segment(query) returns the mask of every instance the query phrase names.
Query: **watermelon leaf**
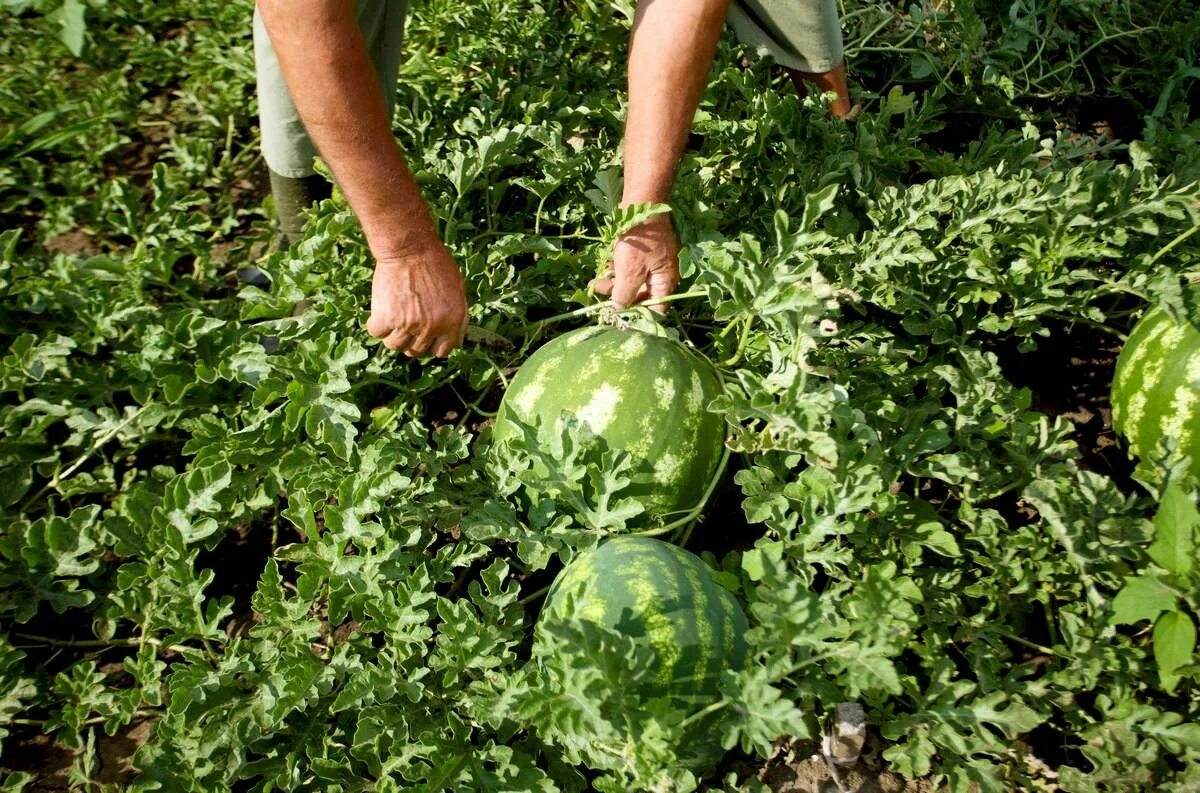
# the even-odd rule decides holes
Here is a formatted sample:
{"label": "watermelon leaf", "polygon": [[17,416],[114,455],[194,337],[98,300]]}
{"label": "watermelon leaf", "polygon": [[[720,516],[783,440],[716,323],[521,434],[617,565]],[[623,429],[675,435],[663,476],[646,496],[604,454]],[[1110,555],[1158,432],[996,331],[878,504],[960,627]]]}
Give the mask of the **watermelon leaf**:
{"label": "watermelon leaf", "polygon": [[65,0],[54,14],[61,27],[60,38],[75,57],[82,55],[86,30],[85,16],[87,8],[82,0]]}
{"label": "watermelon leaf", "polygon": [[1200,537],[1200,513],[1190,493],[1175,482],[1171,482],[1164,490],[1153,520],[1155,539],[1146,551],[1152,560],[1168,572],[1186,576],[1193,568],[1197,537]]}
{"label": "watermelon leaf", "polygon": [[1192,662],[1196,641],[1196,626],[1186,613],[1179,611],[1166,611],[1155,622],[1153,634],[1154,655],[1158,668],[1163,688],[1168,692],[1173,692],[1180,678],[1179,669]]}
{"label": "watermelon leaf", "polygon": [[1152,573],[1145,573],[1127,580],[1112,602],[1111,624],[1130,624],[1145,620],[1155,621],[1160,613],[1171,610],[1176,606],[1175,594]]}

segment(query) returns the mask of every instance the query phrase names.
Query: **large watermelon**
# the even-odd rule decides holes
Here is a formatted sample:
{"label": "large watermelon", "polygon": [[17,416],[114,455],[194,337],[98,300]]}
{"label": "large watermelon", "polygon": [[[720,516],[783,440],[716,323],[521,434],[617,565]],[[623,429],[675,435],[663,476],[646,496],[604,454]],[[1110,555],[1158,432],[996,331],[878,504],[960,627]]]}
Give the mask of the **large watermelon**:
{"label": "large watermelon", "polygon": [[[653,680],[641,695],[666,698],[687,712],[696,712],[718,700],[718,681],[724,669],[742,670],[748,654],[744,636],[748,623],[734,596],[715,582],[708,567],[698,557],[677,546],[653,538],[621,536],[608,539],[597,548],[574,559],[555,579],[537,623],[538,638],[547,624],[561,620],[577,620],[604,626],[646,645],[654,652]],[[720,752],[711,721],[697,723],[703,734],[694,736],[694,744],[680,752],[696,764],[711,762]]]}
{"label": "large watermelon", "polygon": [[1174,442],[1177,456],[1187,455],[1191,460],[1191,471],[1200,475],[1200,363],[1200,330],[1185,320],[1174,320],[1163,308],[1153,308],[1136,324],[1118,359],[1111,395],[1114,428],[1126,439],[1133,454],[1144,459],[1154,454],[1160,440],[1165,438]]}
{"label": "large watermelon", "polygon": [[504,394],[492,435],[497,449],[520,432],[520,424],[539,423],[543,437],[562,432],[562,415],[573,416],[614,449],[628,452],[648,481],[631,486],[631,493],[642,500],[649,523],[660,517],[676,517],[698,505],[718,467],[725,438],[724,419],[705,410],[707,403],[720,392],[720,384],[711,363],[675,340],[641,331],[592,326],[565,333],[539,348],[521,367]]}

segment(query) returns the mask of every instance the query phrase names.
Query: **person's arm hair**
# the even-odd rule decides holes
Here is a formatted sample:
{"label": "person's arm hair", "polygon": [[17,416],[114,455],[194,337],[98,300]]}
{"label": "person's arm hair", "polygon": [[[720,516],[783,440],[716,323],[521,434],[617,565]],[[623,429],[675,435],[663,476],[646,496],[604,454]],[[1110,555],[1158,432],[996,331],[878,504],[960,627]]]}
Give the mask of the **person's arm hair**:
{"label": "person's arm hair", "polygon": [[628,67],[629,103],[624,140],[624,180],[623,203],[668,202],[677,164],[685,145],[713,58],[730,0],[639,0],[631,40]]}
{"label": "person's arm hair", "polygon": [[293,100],[311,137],[359,219],[376,264],[372,285],[371,312],[365,328],[387,347],[417,358],[429,353],[444,357],[462,342],[469,321],[463,279],[451,255],[439,239],[429,211],[393,137],[385,103],[350,0],[259,0],[258,7]]}
{"label": "person's arm hair", "polygon": [[[628,63],[629,102],[624,139],[624,184],[621,205],[669,202],[674,176],[705,84],[730,0],[640,0],[635,17]],[[611,295],[614,305],[625,307],[639,300],[670,295],[679,281],[678,244],[669,215],[656,215],[623,235],[614,245],[611,277],[603,277],[591,282],[597,293]],[[650,308],[665,310],[664,304],[654,304]]]}
{"label": "person's arm hair", "polygon": [[353,0],[258,0],[259,10],[292,98],[312,139],[360,222],[373,255],[380,260],[399,259],[412,250],[438,241],[437,232],[424,201],[393,136],[383,96],[354,13]]}

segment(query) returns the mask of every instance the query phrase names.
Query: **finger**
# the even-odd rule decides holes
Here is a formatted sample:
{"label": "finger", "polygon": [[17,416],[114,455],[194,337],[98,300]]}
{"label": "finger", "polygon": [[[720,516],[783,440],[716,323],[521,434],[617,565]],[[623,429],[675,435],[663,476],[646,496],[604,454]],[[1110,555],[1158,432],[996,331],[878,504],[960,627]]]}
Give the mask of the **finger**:
{"label": "finger", "polygon": [[639,303],[643,302],[651,297],[651,288],[647,285],[642,285],[638,291],[635,298],[635,302]]}
{"label": "finger", "polygon": [[[678,276],[673,273],[654,273],[650,278],[647,298],[665,297],[672,294],[678,283]],[[650,305],[651,310],[661,313],[665,313],[667,307],[665,303],[655,303]]]}
{"label": "finger", "polygon": [[422,357],[427,354],[430,347],[437,338],[432,330],[426,328],[413,340],[410,343],[404,351],[407,356],[414,357]]}
{"label": "finger", "polygon": [[608,277],[594,279],[589,283],[589,287],[598,294],[605,295],[611,294],[613,286],[613,279]]}
{"label": "finger", "polygon": [[458,346],[454,337],[442,335],[438,337],[434,342],[431,349],[431,353],[435,356],[441,358],[445,358],[449,356],[454,349]]}
{"label": "finger", "polygon": [[393,332],[394,328],[392,324],[385,319],[382,314],[372,312],[366,323],[366,330],[372,337],[379,338],[384,338]]}
{"label": "finger", "polygon": [[461,346],[464,342],[469,326],[469,315],[464,315],[463,319],[458,328],[454,333],[448,335],[444,334],[434,339],[431,349],[431,353],[437,357],[444,358],[448,357],[453,350]]}
{"label": "finger", "polygon": [[412,338],[412,333],[402,329],[397,329],[388,334],[383,340],[384,346],[389,349],[395,351],[401,350],[408,346]]}
{"label": "finger", "polygon": [[650,273],[647,282],[653,296],[665,296],[671,293],[678,284],[680,278],[678,270],[674,267],[657,269]]}
{"label": "finger", "polygon": [[614,306],[618,308],[624,308],[635,302],[638,293],[644,285],[644,281],[640,282],[631,277],[618,274],[614,279],[611,296]]}

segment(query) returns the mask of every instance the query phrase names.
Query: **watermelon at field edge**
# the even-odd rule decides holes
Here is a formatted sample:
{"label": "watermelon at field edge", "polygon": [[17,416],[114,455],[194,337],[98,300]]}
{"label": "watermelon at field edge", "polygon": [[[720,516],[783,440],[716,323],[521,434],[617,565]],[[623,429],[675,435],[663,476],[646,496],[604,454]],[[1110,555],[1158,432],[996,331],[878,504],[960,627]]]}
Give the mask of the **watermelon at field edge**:
{"label": "watermelon at field edge", "polygon": [[627,451],[649,481],[633,484],[628,492],[641,500],[651,523],[660,516],[668,520],[699,505],[721,460],[726,431],[724,420],[704,408],[722,390],[712,363],[673,339],[638,330],[593,326],[570,331],[545,344],[529,357],[512,380],[502,400],[492,436],[497,449],[521,432],[520,424],[539,424],[542,435],[562,432],[562,415],[572,415],[613,449]]}
{"label": "watermelon at field edge", "polygon": [[[654,654],[654,681],[644,695],[668,698],[693,713],[718,700],[718,682],[724,669],[742,670],[749,655],[744,636],[749,624],[734,595],[719,585],[702,559],[677,546],[653,538],[618,536],[575,558],[555,579],[538,620],[536,632],[539,636],[549,622],[572,619],[601,625],[650,646]],[[701,721],[680,754],[697,766],[714,762],[721,754],[712,720]]]}
{"label": "watermelon at field edge", "polygon": [[1185,320],[1175,320],[1161,307],[1151,309],[1135,326],[1118,358],[1111,395],[1113,426],[1127,440],[1131,453],[1144,460],[1154,455],[1161,440],[1166,439],[1175,445],[1174,460],[1185,455],[1191,459],[1190,473],[1200,475],[1200,367],[1200,330]]}

